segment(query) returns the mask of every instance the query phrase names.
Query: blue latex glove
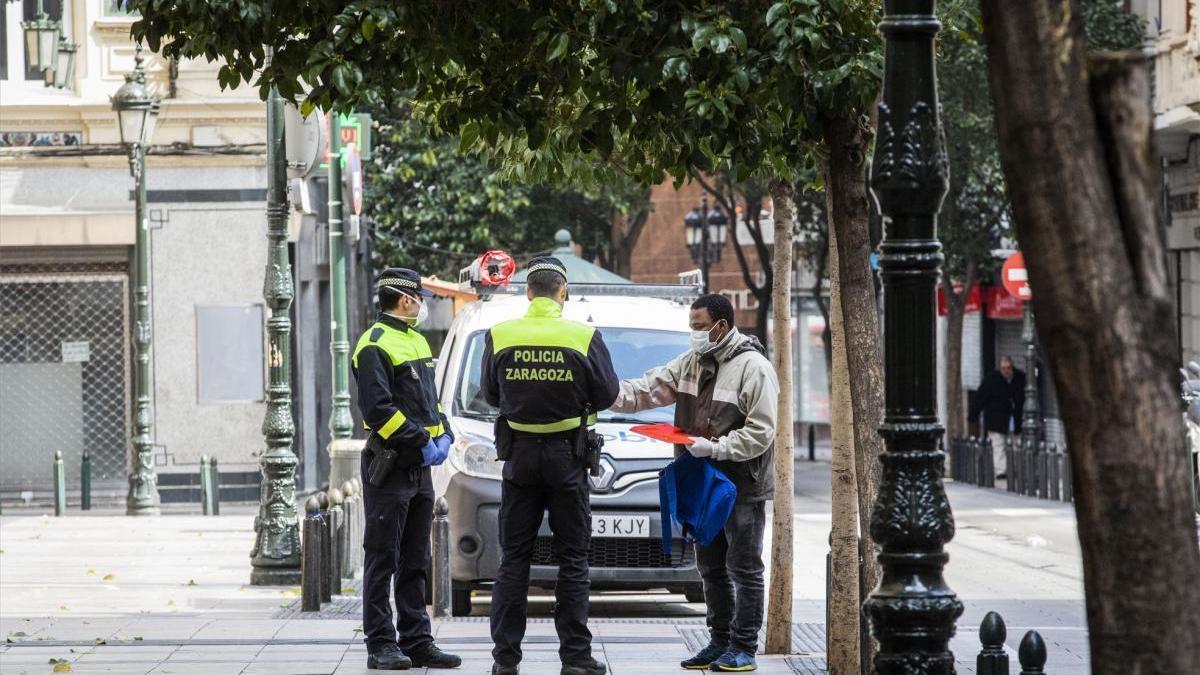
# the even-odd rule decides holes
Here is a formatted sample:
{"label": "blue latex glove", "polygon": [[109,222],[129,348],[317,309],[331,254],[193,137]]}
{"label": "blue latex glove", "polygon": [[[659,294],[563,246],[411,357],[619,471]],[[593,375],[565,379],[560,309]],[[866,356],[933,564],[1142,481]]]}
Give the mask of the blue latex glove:
{"label": "blue latex glove", "polygon": [[435,440],[431,437],[422,449],[422,455],[423,461],[422,466],[431,466],[440,463],[441,460],[438,459],[439,450]]}
{"label": "blue latex glove", "polygon": [[452,441],[451,437],[447,434],[443,434],[436,439],[435,442],[438,451],[436,459],[433,463],[433,465],[440,465],[447,459],[450,449]]}

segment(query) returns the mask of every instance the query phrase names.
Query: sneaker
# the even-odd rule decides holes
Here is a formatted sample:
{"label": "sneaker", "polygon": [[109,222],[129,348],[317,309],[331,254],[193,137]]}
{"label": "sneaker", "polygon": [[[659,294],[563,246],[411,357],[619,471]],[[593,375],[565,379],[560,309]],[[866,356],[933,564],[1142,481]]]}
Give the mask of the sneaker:
{"label": "sneaker", "polygon": [[685,669],[705,670],[728,650],[727,646],[715,644],[711,642],[696,654],[690,658],[680,662],[680,666]]}
{"label": "sneaker", "polygon": [[427,642],[407,652],[414,666],[420,668],[455,668],[460,666],[462,662],[461,657],[441,651],[433,642]]}
{"label": "sneaker", "polygon": [[519,667],[514,665],[512,666],[508,666],[494,663],[491,671],[492,675],[519,675]]}
{"label": "sneaker", "polygon": [[559,675],[606,675],[608,671],[606,664],[589,657],[587,661],[578,662],[570,664],[563,664]]}
{"label": "sneaker", "polygon": [[756,670],[757,666],[753,655],[736,648],[731,647],[720,657],[710,665],[711,671],[726,672],[743,672]]}
{"label": "sneaker", "polygon": [[368,654],[367,668],[378,670],[406,670],[411,668],[413,664],[409,657],[404,654],[395,644],[385,646],[375,652]]}

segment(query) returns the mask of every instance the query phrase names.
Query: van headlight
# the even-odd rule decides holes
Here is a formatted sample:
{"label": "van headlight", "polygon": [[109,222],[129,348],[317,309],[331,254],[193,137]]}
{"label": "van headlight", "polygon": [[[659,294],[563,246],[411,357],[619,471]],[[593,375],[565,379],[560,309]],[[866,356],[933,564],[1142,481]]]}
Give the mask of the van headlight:
{"label": "van headlight", "polygon": [[461,434],[455,441],[451,449],[450,460],[456,469],[469,476],[501,480],[503,464],[498,460],[494,442],[484,437],[471,434]]}

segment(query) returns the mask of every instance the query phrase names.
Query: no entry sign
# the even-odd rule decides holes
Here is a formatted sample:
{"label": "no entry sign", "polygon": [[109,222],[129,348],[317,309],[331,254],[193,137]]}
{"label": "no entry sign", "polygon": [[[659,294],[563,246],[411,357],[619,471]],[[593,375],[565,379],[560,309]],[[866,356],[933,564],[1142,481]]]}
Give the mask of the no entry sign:
{"label": "no entry sign", "polygon": [[1028,277],[1021,252],[1016,252],[1007,259],[1002,267],[1001,278],[1005,289],[1013,296],[1023,301],[1031,299],[1032,293],[1028,283]]}

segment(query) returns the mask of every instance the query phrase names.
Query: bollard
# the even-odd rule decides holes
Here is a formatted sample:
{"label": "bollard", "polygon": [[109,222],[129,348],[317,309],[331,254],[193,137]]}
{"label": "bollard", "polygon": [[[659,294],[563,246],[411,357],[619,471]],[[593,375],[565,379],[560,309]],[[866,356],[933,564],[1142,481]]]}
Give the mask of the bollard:
{"label": "bollard", "polygon": [[321,519],[320,547],[321,551],[320,596],[323,603],[332,601],[332,589],[330,582],[330,568],[332,560],[332,546],[329,516],[329,499],[325,492],[316,493]]}
{"label": "bollard", "polygon": [[1019,646],[1018,656],[1021,667],[1020,675],[1044,675],[1047,656],[1045,643],[1036,630],[1031,630],[1026,633]]}
{"label": "bollard", "polygon": [[365,514],[365,490],[361,477],[356,476],[352,479],[358,499],[356,505],[356,533],[357,539],[355,543],[355,569],[362,569],[365,563],[365,552],[364,548],[365,528],[366,515]]}
{"label": "bollard", "polygon": [[336,595],[341,595],[342,563],[345,549],[343,540],[345,525],[344,511],[342,507],[344,500],[341,491],[336,488],[328,490],[329,506],[329,526],[331,534],[331,557],[328,572],[330,576],[331,594]]}
{"label": "bollard", "polygon": [[61,451],[55,451],[53,466],[54,502],[54,508],[55,516],[60,516],[64,515],[66,504],[65,475],[65,469]]}
{"label": "bollard", "polygon": [[354,548],[356,540],[356,520],[355,513],[358,496],[355,492],[352,481],[348,479],[342,483],[341,489],[345,497],[343,504],[344,523],[343,528],[343,555],[341,559],[341,573],[344,578],[354,578],[356,569]]}
{"label": "bollard", "polygon": [[981,622],[979,636],[982,648],[977,656],[976,675],[1009,675],[1009,663],[1004,644],[1006,637],[1006,626],[1001,616],[994,611],[988,613]]}
{"label": "bollard", "polygon": [[211,457],[209,464],[209,473],[210,477],[209,481],[211,501],[211,514],[215,516],[220,515],[220,480],[219,475],[218,462],[216,457]]}
{"label": "bollard", "polygon": [[1048,478],[1049,484],[1049,499],[1057,501],[1061,499],[1061,491],[1060,487],[1061,479],[1061,455],[1058,450],[1057,444],[1051,444],[1049,447],[1049,474]]}
{"label": "bollard", "polygon": [[983,486],[991,488],[995,488],[995,481],[996,475],[994,454],[996,449],[993,445],[989,437],[986,451],[983,460],[984,481]]}
{"label": "bollard", "polygon": [[200,458],[199,472],[200,492],[200,497],[202,508],[202,515],[211,515],[211,510],[210,495],[211,491],[209,465],[209,459],[207,455],[202,455]]}
{"label": "bollard", "polygon": [[1048,450],[1049,446],[1043,443],[1041,446],[1039,454],[1039,469],[1040,473],[1039,490],[1039,497],[1047,500],[1050,496],[1050,474],[1049,470],[1050,466]]}
{"label": "bollard", "polygon": [[448,520],[449,505],[445,497],[439,497],[435,503],[433,523],[433,604],[435,618],[451,618],[451,593],[452,585],[450,577],[450,532]]}
{"label": "bollard", "polygon": [[1073,502],[1073,481],[1072,468],[1069,451],[1069,447],[1064,445],[1062,449],[1062,462],[1064,467],[1063,474],[1063,487],[1062,500],[1066,502]]}
{"label": "bollard", "polygon": [[1011,434],[1005,434],[1005,450],[1006,482],[1006,491],[1011,492],[1015,492],[1016,478],[1016,451]]}
{"label": "bollard", "polygon": [[82,456],[80,471],[81,510],[91,510],[91,465],[90,454],[86,448]]}
{"label": "bollard", "polygon": [[305,518],[303,522],[301,557],[302,574],[301,589],[301,612],[319,611],[321,603],[321,547],[323,525],[321,519],[318,500],[314,495],[305,502]]}
{"label": "bollard", "polygon": [[815,425],[810,424],[808,428],[808,458],[810,462],[815,461]]}

